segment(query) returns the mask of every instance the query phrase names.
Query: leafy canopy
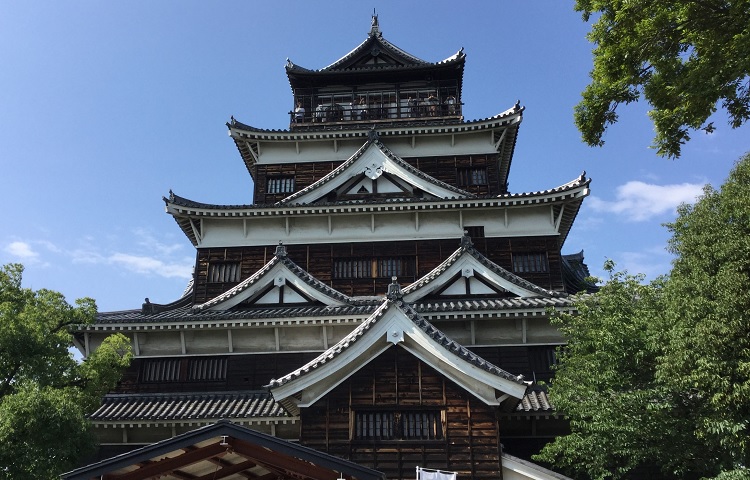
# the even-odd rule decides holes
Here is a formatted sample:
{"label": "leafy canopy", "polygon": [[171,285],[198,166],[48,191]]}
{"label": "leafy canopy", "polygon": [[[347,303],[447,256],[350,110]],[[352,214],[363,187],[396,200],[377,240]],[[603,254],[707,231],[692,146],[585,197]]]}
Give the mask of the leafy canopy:
{"label": "leafy canopy", "polygon": [[556,408],[570,418],[571,434],[560,437],[544,448],[538,459],[590,478],[622,478],[657,473],[665,478],[687,478],[748,479],[750,462],[750,153],[738,162],[720,191],[707,186],[697,204],[680,206],[677,220],[667,226],[672,233],[669,248],[676,256],[670,276],[643,285],[643,278],[615,272],[613,264],[606,265],[611,276],[598,293],[577,298],[578,315],[562,314],[555,319],[569,343],[560,353],[560,363],[548,393]]}
{"label": "leafy canopy", "polygon": [[690,139],[690,131],[702,129],[710,133],[716,127],[708,120],[720,104],[729,115],[729,124],[735,129],[750,119],[750,0],[577,0],[575,8],[582,13],[584,21],[597,17],[587,38],[595,44],[591,81],[582,94],[582,100],[575,108],[575,122],[585,142],[592,146],[602,146],[605,130],[619,119],[616,110],[619,105],[637,101],[642,97],[654,108],[649,112],[656,134],[653,145],[661,156],[679,157],[682,145]]}
{"label": "leafy canopy", "polygon": [[74,467],[77,460],[95,445],[85,416],[99,406],[102,395],[115,386],[124,368],[129,364],[131,356],[128,338],[121,335],[110,336],[84,362],[78,363],[68,350],[72,343],[71,327],[93,323],[96,315],[96,303],[90,298],[78,299],[75,306],[68,304],[60,293],[44,289],[35,291],[22,287],[22,265],[11,264],[0,267],[0,479],[37,479],[58,478],[61,473]]}

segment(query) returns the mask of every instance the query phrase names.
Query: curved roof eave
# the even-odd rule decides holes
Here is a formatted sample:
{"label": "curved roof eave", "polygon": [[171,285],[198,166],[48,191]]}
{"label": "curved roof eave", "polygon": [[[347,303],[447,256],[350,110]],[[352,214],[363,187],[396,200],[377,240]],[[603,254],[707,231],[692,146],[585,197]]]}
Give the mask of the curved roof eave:
{"label": "curved roof eave", "polygon": [[558,187],[541,191],[459,199],[398,199],[371,201],[338,202],[315,205],[221,205],[200,203],[178,196],[171,192],[169,198],[164,198],[167,211],[175,220],[194,246],[198,245],[197,232],[199,227],[192,221],[202,217],[233,217],[237,218],[263,216],[298,215],[349,213],[359,211],[368,213],[413,210],[430,210],[436,208],[443,210],[450,207],[463,208],[509,207],[556,203],[564,204],[569,207],[562,210],[560,220],[560,246],[562,246],[585,197],[590,193],[588,187],[592,179],[587,179],[584,173],[572,181]]}
{"label": "curved roof eave", "polygon": [[[433,125],[422,122],[406,122],[384,127],[377,129],[379,135],[386,136],[444,133],[448,134],[470,132],[515,125],[521,122],[524,107],[517,104],[512,107],[500,113],[490,117],[465,121],[458,123]],[[236,141],[240,139],[247,139],[271,141],[294,141],[335,139],[359,137],[367,137],[373,128],[359,126],[350,130],[326,130],[323,126],[318,130],[293,131],[288,129],[264,129],[248,125],[233,119],[225,125],[229,128],[229,135]]]}

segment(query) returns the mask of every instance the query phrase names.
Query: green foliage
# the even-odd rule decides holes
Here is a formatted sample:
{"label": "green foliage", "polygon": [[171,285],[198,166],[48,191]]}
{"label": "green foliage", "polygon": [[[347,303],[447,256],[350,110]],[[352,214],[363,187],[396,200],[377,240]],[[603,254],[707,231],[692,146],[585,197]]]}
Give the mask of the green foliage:
{"label": "green foliage", "polygon": [[560,353],[560,362],[549,392],[552,403],[570,419],[572,434],[559,438],[545,448],[537,459],[591,478],[623,478],[645,470],[658,471],[665,478],[749,479],[750,457],[750,154],[739,161],[720,191],[707,187],[704,196],[694,205],[682,205],[677,220],[668,226],[673,235],[668,247],[676,256],[670,276],[643,285],[641,277],[613,272],[613,264],[607,264],[611,276],[597,294],[577,297],[577,315],[561,314],[556,319],[569,344]]}
{"label": "green foliage", "polygon": [[68,304],[60,293],[48,290],[32,291],[21,286],[23,267],[17,263],[0,267],[0,478],[27,479],[57,478],[59,474],[73,467],[77,459],[94,445],[85,416],[98,406],[102,395],[114,386],[131,358],[128,338],[120,335],[110,337],[82,363],[77,362],[68,350],[72,342],[71,327],[93,323],[96,315],[96,304],[89,298],[77,300],[75,306]]}
{"label": "green foliage", "polygon": [[595,44],[591,82],[582,93],[582,101],[575,107],[575,120],[585,142],[593,146],[602,146],[605,129],[618,120],[617,107],[644,98],[653,108],[650,113],[656,132],[654,146],[661,156],[679,157],[682,145],[690,139],[690,131],[700,129],[712,132],[715,126],[707,120],[720,104],[728,112],[731,127],[737,128],[750,118],[750,0],[705,1],[683,0],[577,0],[575,9],[582,12],[584,21],[597,17],[587,38]]}

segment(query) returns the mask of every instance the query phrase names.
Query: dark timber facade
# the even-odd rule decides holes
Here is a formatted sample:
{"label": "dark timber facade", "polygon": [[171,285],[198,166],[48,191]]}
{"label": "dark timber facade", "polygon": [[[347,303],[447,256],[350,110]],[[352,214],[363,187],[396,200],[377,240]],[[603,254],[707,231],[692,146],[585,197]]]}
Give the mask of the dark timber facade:
{"label": "dark timber facade", "polygon": [[[465,57],[463,50],[436,64],[419,59],[385,40],[375,17],[365,42],[324,69],[310,70],[288,62],[286,69],[292,92],[289,130],[261,130],[233,119],[226,125],[255,186],[251,205],[213,205],[187,199],[172,193],[165,199],[167,211],[196,248],[194,278],[183,297],[170,304],[145,303],[139,310],[101,313],[96,323],[78,330],[79,348],[88,356],[109,333],[120,332],[130,336],[136,357],[117,389],[106,396],[92,420],[102,443],[102,457],[180,435],[187,444],[196,441],[189,432],[222,419],[364,467],[345,478],[370,475],[371,468],[390,479],[413,478],[417,467],[454,472],[462,479],[500,479],[512,464],[515,472],[538,468],[513,456],[526,458],[567,428],[535,381],[550,379],[561,334],[549,323],[549,309],[572,311],[571,293],[587,288],[582,254],[564,255],[560,252],[591,182],[582,174],[562,186],[531,192],[508,192],[508,178],[524,109],[519,103],[492,117],[468,122],[463,119],[462,82]],[[214,459],[230,478],[250,478],[256,457],[235,463]],[[106,478],[136,478],[119,463],[120,471]],[[196,473],[172,474],[165,468],[162,474],[182,478],[204,478]],[[279,479],[301,475],[267,467]],[[245,449],[254,437],[237,431]],[[539,468],[537,478],[562,478]],[[303,458],[328,459],[291,449]]]}

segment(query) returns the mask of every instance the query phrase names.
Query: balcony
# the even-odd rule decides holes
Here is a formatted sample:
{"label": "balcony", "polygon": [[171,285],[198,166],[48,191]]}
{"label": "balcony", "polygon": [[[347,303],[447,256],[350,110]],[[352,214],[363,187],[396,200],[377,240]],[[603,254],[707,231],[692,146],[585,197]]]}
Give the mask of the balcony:
{"label": "balcony", "polygon": [[462,104],[452,96],[441,98],[432,95],[419,98],[404,97],[399,101],[375,101],[367,102],[364,97],[354,101],[332,101],[329,96],[327,102],[319,101],[315,102],[310,98],[302,98],[299,103],[301,107],[289,112],[290,118],[290,129],[294,130],[317,129],[333,129],[356,128],[364,125],[406,123],[459,123],[462,118]]}

